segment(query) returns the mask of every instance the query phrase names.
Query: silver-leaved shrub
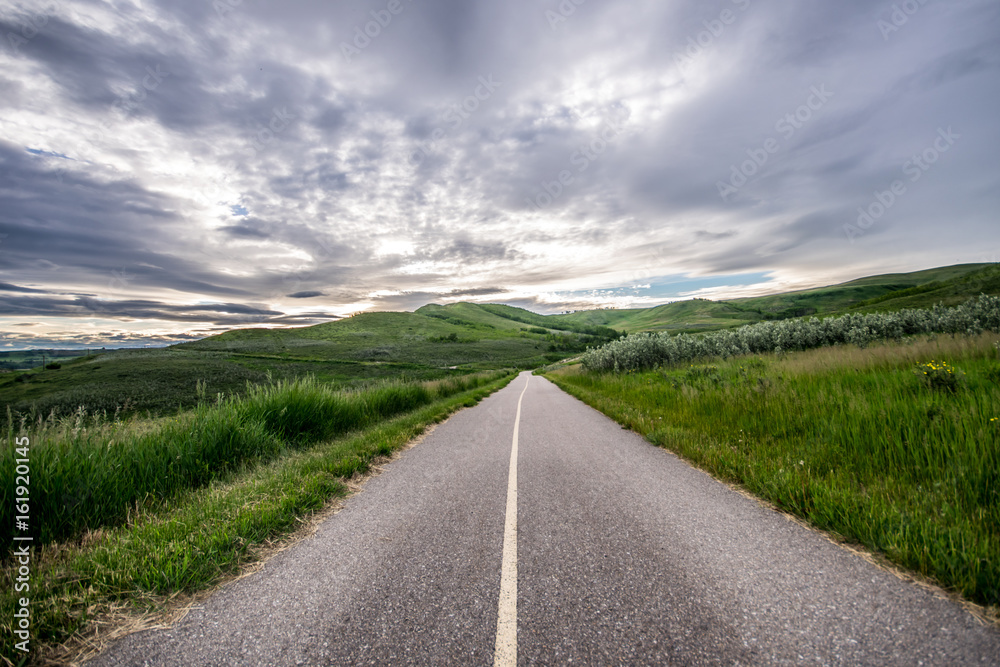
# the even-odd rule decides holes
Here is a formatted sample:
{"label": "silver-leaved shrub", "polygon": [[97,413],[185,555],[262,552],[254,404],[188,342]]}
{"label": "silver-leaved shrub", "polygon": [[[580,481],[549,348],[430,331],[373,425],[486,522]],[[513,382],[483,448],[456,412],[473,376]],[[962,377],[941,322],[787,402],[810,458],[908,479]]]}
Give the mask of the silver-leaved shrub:
{"label": "silver-leaved shrub", "polygon": [[583,358],[584,367],[589,370],[623,372],[647,369],[689,361],[694,359],[771,352],[778,348],[784,351],[799,350],[839,344],[852,344],[863,347],[875,341],[900,340],[905,336],[934,333],[964,334],[975,335],[984,331],[1000,332],[1000,296],[981,295],[958,306],[948,307],[938,305],[928,309],[909,309],[888,313],[853,314],[831,317],[759,322],[733,329],[701,334],[637,333],[587,351]]}

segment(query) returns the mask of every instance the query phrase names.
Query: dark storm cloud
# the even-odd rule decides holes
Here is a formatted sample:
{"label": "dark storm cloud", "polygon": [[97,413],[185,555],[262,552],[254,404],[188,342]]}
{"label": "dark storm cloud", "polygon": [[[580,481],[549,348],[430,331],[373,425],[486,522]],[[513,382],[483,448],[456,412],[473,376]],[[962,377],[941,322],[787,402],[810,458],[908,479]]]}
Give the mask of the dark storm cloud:
{"label": "dark storm cloud", "polygon": [[263,321],[265,324],[275,326],[308,326],[337,320],[342,317],[329,313],[304,313],[302,314],[286,315],[278,317],[273,317]]}
{"label": "dark storm cloud", "polygon": [[514,257],[517,253],[508,248],[504,243],[497,241],[490,241],[478,243],[467,238],[459,238],[444,248],[431,254],[431,259],[438,261],[457,261],[463,263],[481,261],[495,261]]}
{"label": "dark storm cloud", "polygon": [[48,293],[48,291],[19,286],[7,283],[0,283],[0,290],[5,291],[27,293]]}
{"label": "dark storm cloud", "polygon": [[100,315],[115,318],[173,320],[193,322],[202,321],[217,314],[222,317],[214,321],[240,321],[247,316],[257,316],[274,317],[284,315],[279,311],[265,309],[246,304],[210,304],[176,305],[147,300],[108,300],[89,297],[62,298],[58,297],[28,297],[0,295],[0,315],[20,316],[31,315],[48,315],[68,317]]}
{"label": "dark storm cloud", "polygon": [[264,229],[258,224],[248,223],[229,225],[218,228],[218,231],[236,237],[246,237],[264,239],[271,237],[271,233]]}
{"label": "dark storm cloud", "polygon": [[510,291],[506,288],[498,287],[483,287],[481,288],[453,289],[448,294],[449,297],[484,296],[502,294]]}

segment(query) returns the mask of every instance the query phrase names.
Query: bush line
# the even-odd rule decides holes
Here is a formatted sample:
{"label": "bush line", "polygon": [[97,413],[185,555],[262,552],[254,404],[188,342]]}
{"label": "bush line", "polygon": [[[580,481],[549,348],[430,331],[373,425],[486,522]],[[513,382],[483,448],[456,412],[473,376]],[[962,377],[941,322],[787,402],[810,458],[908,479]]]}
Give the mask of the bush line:
{"label": "bush line", "polygon": [[722,358],[759,353],[808,349],[839,344],[853,344],[863,347],[877,341],[900,340],[905,336],[934,333],[967,334],[974,335],[983,331],[1000,332],[1000,296],[981,295],[958,306],[949,308],[938,305],[930,309],[906,309],[891,313],[849,314],[821,319],[815,318],[755,323],[728,330],[702,334],[638,333],[587,351],[582,360],[587,370],[621,372],[637,371],[712,357]]}

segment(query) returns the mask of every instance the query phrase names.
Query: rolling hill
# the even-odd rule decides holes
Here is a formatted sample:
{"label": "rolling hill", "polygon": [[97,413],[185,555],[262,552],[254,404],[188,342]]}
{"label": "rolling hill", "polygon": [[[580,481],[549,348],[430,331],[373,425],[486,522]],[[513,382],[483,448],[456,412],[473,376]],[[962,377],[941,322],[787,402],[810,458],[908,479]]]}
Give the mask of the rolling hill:
{"label": "rolling hill", "polygon": [[939,301],[952,306],[980,293],[1000,294],[1000,266],[993,264],[965,264],[910,273],[873,276],[821,288],[719,302],[700,299],[681,301],[643,309],[595,310],[556,315],[543,315],[507,305],[462,303],[425,305],[413,312],[372,312],[310,327],[278,329],[238,329],[204,339],[167,348],[107,351],[62,361],[60,368],[0,374],[0,412],[69,414],[81,407],[88,411],[148,411],[159,414],[193,405],[198,400],[197,385],[202,382],[204,394],[241,393],[249,383],[260,383],[312,374],[322,381],[351,387],[384,378],[434,379],[493,368],[534,368],[570,356],[631,331],[697,332],[732,327],[767,319],[931,306]]}
{"label": "rolling hill", "polygon": [[645,309],[604,310],[582,311],[565,315],[550,316],[555,320],[613,327],[630,333],[640,331],[706,331],[736,326],[766,319],[786,319],[791,317],[832,315],[841,313],[928,307],[940,302],[952,306],[979,294],[1000,294],[1000,266],[993,264],[964,264],[909,273],[880,275],[863,278],[831,286],[758,297],[750,297],[718,302],[700,299],[681,301]]}
{"label": "rolling hill", "polygon": [[322,381],[343,386],[355,386],[386,378],[430,380],[496,368],[535,368],[615,338],[618,332],[579,325],[554,323],[544,328],[533,323],[546,324],[546,317],[515,308],[462,303],[445,306],[428,305],[415,312],[372,312],[310,327],[278,329],[238,329],[204,339],[165,348],[105,351],[66,361],[57,369],[35,368],[31,371],[0,374],[0,415],[9,407],[17,414],[67,415],[81,408],[88,412],[148,411],[161,414],[193,406],[198,400],[198,384],[202,382],[204,395],[241,393],[251,385],[312,374]]}

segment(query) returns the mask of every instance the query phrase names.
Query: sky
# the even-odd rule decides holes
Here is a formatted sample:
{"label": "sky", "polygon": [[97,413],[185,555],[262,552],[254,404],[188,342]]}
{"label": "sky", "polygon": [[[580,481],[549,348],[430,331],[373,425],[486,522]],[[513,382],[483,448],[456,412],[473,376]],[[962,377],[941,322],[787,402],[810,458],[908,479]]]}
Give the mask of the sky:
{"label": "sky", "polygon": [[1000,3],[995,0],[635,0],[365,0],[337,2],[282,0],[45,1],[15,2],[0,5],[0,348],[162,345],[247,326],[302,326],[371,310],[413,310],[424,304],[462,301],[508,303],[544,313],[602,307],[643,307],[691,297],[723,299],[830,284],[868,275],[971,262],[996,262],[1000,253]]}

